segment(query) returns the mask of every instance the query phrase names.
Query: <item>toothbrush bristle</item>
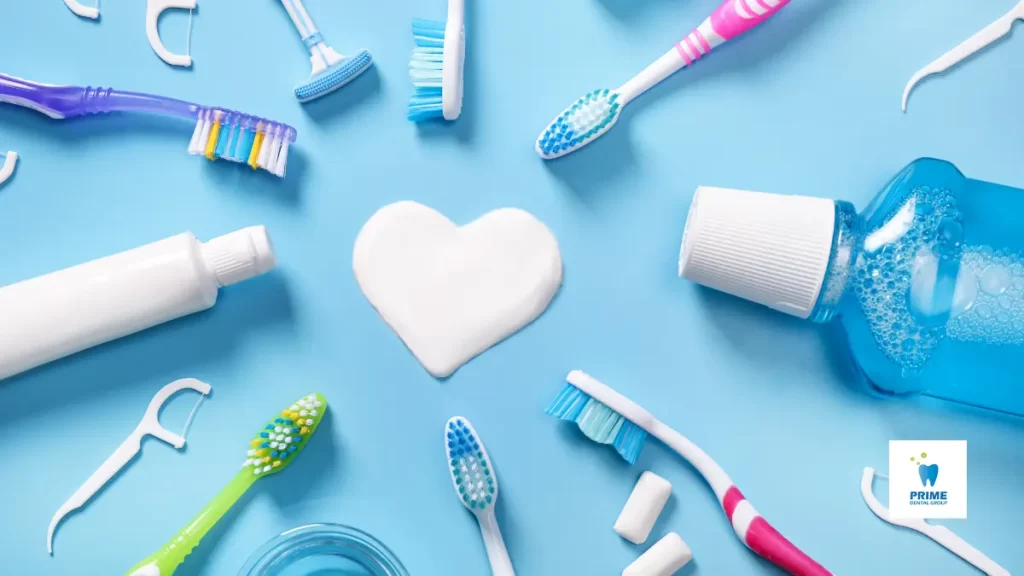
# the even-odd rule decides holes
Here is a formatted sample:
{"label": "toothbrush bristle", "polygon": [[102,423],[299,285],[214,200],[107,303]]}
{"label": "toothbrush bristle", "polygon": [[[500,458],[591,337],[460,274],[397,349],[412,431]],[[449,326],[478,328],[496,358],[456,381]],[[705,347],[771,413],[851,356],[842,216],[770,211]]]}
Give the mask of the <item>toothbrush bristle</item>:
{"label": "toothbrush bristle", "polygon": [[197,123],[188,148],[189,155],[203,156],[210,160],[220,159],[248,165],[254,169],[263,169],[279,177],[285,177],[289,145],[295,141],[296,131],[290,126],[244,114],[220,109],[205,109],[198,112]]}
{"label": "toothbrush bristle", "polygon": [[407,116],[410,121],[417,122],[443,117],[443,101],[442,97],[444,46],[446,23],[415,18],[412,22],[412,29],[415,45],[409,65],[409,76],[415,89],[408,106]]}
{"label": "toothbrush bristle", "polygon": [[464,506],[476,513],[483,512],[494,505],[498,496],[498,485],[492,464],[483,445],[469,421],[461,417],[454,417],[448,421],[445,431],[446,445],[450,474],[455,488]]}
{"label": "toothbrush bristle", "polygon": [[647,436],[647,432],[601,402],[593,398],[570,383],[566,383],[558,395],[547,409],[546,414],[576,423],[585,436],[598,443],[612,445],[620,455],[630,464],[634,464],[639,456]]}
{"label": "toothbrush bristle", "polygon": [[588,144],[609,130],[617,120],[621,111],[620,95],[614,91],[603,89],[590,92],[579,99],[551,122],[538,138],[536,145],[537,152],[543,159],[554,159],[570,153]]}
{"label": "toothbrush bristle", "polygon": [[252,471],[253,475],[260,476],[280,471],[287,467],[303,449],[322,421],[327,410],[327,400],[320,394],[311,394],[301,398],[284,410],[264,427],[251,442],[243,468]]}

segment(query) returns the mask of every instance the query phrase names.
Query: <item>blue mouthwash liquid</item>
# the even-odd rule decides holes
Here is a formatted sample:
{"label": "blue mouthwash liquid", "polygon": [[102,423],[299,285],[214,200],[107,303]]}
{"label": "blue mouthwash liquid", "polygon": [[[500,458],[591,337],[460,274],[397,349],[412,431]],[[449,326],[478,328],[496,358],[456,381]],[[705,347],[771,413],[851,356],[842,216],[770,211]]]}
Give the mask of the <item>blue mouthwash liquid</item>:
{"label": "blue mouthwash liquid", "polygon": [[860,215],[848,202],[706,188],[697,191],[687,224],[680,264],[681,276],[816,322],[839,320],[847,332],[850,350],[867,386],[875,392],[896,395],[919,393],[1002,412],[1024,414],[1024,190],[966,178],[951,163],[923,158],[910,164],[891,181]]}

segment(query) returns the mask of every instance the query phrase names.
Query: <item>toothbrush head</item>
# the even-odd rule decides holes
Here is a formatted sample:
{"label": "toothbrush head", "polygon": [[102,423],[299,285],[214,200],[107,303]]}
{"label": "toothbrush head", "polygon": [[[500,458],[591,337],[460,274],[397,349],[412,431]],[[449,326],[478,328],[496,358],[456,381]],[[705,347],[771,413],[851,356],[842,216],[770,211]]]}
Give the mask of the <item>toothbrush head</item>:
{"label": "toothbrush head", "polygon": [[452,122],[460,116],[463,104],[464,87],[465,32],[464,27],[449,31],[449,23],[416,18],[411,22],[415,46],[409,64],[409,77],[415,89],[408,106],[407,116],[410,121],[417,123],[439,118]]}
{"label": "toothbrush head", "polygon": [[327,410],[327,403],[324,397],[318,393],[304,396],[284,410],[264,427],[251,442],[246,459],[243,463],[243,470],[251,470],[253,475],[259,477],[275,473],[285,469],[305,447],[309,439],[319,426]]}
{"label": "toothbrush head", "polygon": [[551,122],[538,138],[535,151],[545,160],[555,159],[573,152],[595,140],[609,130],[618,120],[622,107],[622,96],[617,91],[606,89],[593,91],[580,98]]}
{"label": "toothbrush head", "polygon": [[563,420],[574,422],[587,437],[596,442],[612,446],[631,465],[635,463],[641,452],[648,435],[647,430],[652,428],[656,421],[653,416],[641,407],[603,383],[581,371],[575,369],[568,376],[562,389],[546,410],[547,414]]}
{"label": "toothbrush head", "polygon": [[210,161],[223,160],[247,165],[254,170],[264,170],[279,177],[285,177],[290,146],[296,142],[297,131],[289,125],[234,111],[218,108],[200,108],[197,112],[197,122],[188,149],[190,155],[206,157]]}
{"label": "toothbrush head", "polygon": [[448,420],[445,429],[445,440],[450,474],[454,487],[464,506],[475,514],[479,515],[493,509],[498,496],[498,481],[486,449],[469,421],[461,416],[456,416]]}

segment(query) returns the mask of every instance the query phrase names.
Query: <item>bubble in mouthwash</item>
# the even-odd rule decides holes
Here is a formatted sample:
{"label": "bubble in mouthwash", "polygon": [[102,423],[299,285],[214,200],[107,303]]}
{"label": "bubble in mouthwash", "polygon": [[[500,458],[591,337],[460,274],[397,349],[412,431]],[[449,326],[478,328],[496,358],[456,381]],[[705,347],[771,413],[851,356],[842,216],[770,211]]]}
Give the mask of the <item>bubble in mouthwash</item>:
{"label": "bubble in mouthwash", "polygon": [[[963,230],[955,199],[949,191],[922,186],[914,189],[903,204],[894,208],[875,229],[866,231],[865,249],[860,255],[852,281],[855,292],[879,348],[888,359],[901,367],[907,375],[915,373],[928,361],[944,334],[943,327],[950,318],[962,313],[971,306],[978,283],[968,278],[960,280],[956,272],[963,242]],[[948,292],[952,297],[947,299],[937,298],[937,290]],[[946,277],[957,279],[951,283]]]}
{"label": "bubble in mouthwash", "polygon": [[978,279],[969,271],[961,267],[958,260],[944,259],[929,252],[918,255],[916,268],[913,274],[908,297],[910,313],[920,325],[930,327],[941,327],[947,324],[950,319],[960,315],[974,304],[978,291]]}
{"label": "bubble in mouthwash", "polygon": [[974,306],[952,319],[946,329],[948,337],[957,340],[992,344],[1024,344],[1024,255],[1004,250],[994,250],[989,246],[965,247],[961,260],[961,267],[978,278],[979,289]]}
{"label": "bubble in mouthwash", "polygon": [[864,246],[851,277],[854,290],[879,348],[888,359],[898,365],[906,378],[919,374],[943,338],[992,344],[1024,344],[1024,255],[986,246],[964,246],[963,218],[950,191],[921,186],[913,190],[903,205],[894,208],[875,229],[866,231]]}

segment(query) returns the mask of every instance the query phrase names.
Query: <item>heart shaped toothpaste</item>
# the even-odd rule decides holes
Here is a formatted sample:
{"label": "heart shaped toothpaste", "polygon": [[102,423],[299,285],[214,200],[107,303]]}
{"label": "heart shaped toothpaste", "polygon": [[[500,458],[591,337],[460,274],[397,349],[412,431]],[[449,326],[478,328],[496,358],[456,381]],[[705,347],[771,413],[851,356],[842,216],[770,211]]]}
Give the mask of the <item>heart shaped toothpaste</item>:
{"label": "heart shaped toothpaste", "polygon": [[524,327],[543,313],[558,290],[562,279],[562,262],[556,238],[542,222],[523,210],[508,207],[493,211],[460,228],[438,211],[408,200],[383,207],[366,222],[355,243],[353,259],[354,274],[364,295],[420,362],[435,377],[447,377],[467,361]]}

